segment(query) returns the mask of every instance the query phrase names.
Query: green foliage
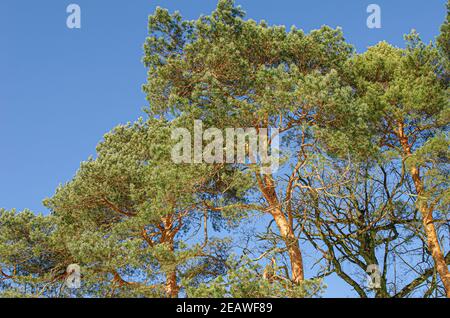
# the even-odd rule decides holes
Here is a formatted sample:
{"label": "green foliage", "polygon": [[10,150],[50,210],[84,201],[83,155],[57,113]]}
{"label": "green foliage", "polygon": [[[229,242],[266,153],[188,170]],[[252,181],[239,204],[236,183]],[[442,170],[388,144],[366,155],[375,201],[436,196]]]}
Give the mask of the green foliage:
{"label": "green foliage", "polygon": [[[187,297],[194,298],[222,298],[226,297],[239,298],[304,298],[318,296],[323,292],[324,288],[321,279],[307,280],[299,285],[295,284],[275,274],[282,269],[276,268],[272,268],[272,273],[270,278],[263,277],[261,270],[261,266],[246,257],[242,257],[239,261],[234,258],[228,259],[228,270],[225,276],[220,276],[208,283],[204,283],[194,287],[187,287],[186,290]],[[184,284],[189,286],[188,281]]]}
{"label": "green foliage", "polygon": [[19,298],[28,294],[40,294],[45,292],[48,284],[54,282],[54,279],[59,277],[65,272],[66,266],[70,264],[70,256],[59,241],[55,237],[56,226],[54,217],[50,216],[36,215],[28,210],[21,212],[0,209],[0,273],[3,278],[0,282],[0,290],[5,293],[2,297],[10,297],[15,295]]}
{"label": "green foliage", "polygon": [[[181,239],[185,234],[194,235],[190,230],[199,225],[203,216],[201,209],[203,195],[207,195],[207,184],[215,175],[214,167],[203,165],[185,165],[179,166],[172,163],[170,156],[173,142],[170,138],[171,125],[162,120],[152,119],[146,122],[141,121],[124,126],[119,126],[105,136],[104,141],[97,147],[97,157],[82,164],[80,169],[72,181],[58,189],[54,197],[45,202],[57,219],[58,229],[57,233],[75,259],[94,280],[96,276],[107,275],[114,276],[110,283],[142,291],[147,296],[153,295],[153,290],[164,283],[164,276],[177,272],[177,268],[185,266],[191,259],[202,256],[202,248],[196,245],[188,246]],[[221,223],[220,216],[212,215],[211,218]]]}
{"label": "green foliage", "polygon": [[[148,119],[115,127],[98,145],[96,157],[83,162],[73,179],[58,188],[53,196],[43,201],[51,215],[37,215],[27,210],[21,212],[0,210],[0,297],[290,297],[319,297],[325,288],[320,278],[295,281],[289,263],[301,262],[291,247],[300,247],[300,238],[309,241],[318,252],[317,262],[328,268],[315,277],[330,275],[334,271],[365,298],[368,294],[360,279],[346,273],[341,264],[346,260],[363,273],[368,264],[387,263],[395,251],[390,244],[402,239],[401,247],[423,239],[413,200],[427,203],[441,221],[448,220],[449,99],[449,16],[444,23],[436,43],[424,44],[415,31],[406,36],[407,46],[402,50],[383,41],[359,55],[345,40],[342,31],[325,26],[310,32],[245,19],[245,12],[231,0],[220,0],[214,13],[186,22],[178,12],[172,13],[158,7],[148,21],[149,37],[145,40],[143,62],[148,70],[148,81],[143,88],[149,102]],[[191,132],[196,119],[203,120],[204,128],[279,128],[282,139],[282,166],[279,174],[261,176],[255,167],[247,164],[175,164],[171,158],[173,129],[182,127]],[[242,220],[257,217],[273,217],[278,228],[269,223],[266,233],[246,233],[250,245],[244,248],[255,254],[263,247],[259,261],[251,261],[250,256],[229,257],[230,252],[239,252],[233,239],[227,238],[225,231],[239,227]],[[382,292],[373,293],[378,297],[409,295],[435,272],[428,268],[400,293],[388,291],[388,275],[384,267]],[[66,270],[71,263],[81,266],[82,288],[74,291],[65,288]],[[434,277],[425,295],[439,289]],[[419,177],[424,189],[413,189]],[[272,263],[261,269],[270,254]],[[381,247],[385,250],[382,262],[378,254]],[[407,173],[417,171],[414,181]],[[441,234],[443,246],[449,237]]]}
{"label": "green foliage", "polygon": [[446,19],[441,27],[441,32],[437,40],[437,44],[439,48],[442,58],[444,61],[445,65],[443,70],[444,74],[443,79],[448,84],[450,80],[450,1],[447,1],[447,15]]}

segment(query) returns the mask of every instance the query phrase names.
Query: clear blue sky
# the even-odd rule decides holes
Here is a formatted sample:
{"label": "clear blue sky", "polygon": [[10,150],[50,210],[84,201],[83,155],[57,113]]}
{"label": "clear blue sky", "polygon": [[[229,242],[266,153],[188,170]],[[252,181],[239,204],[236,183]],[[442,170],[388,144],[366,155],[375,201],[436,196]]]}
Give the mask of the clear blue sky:
{"label": "clear blue sky", "polygon": [[[201,14],[209,14],[215,6],[216,0],[94,0],[0,0],[0,207],[21,209],[29,208],[37,212],[46,212],[41,203],[43,198],[51,196],[58,184],[68,181],[77,170],[79,163],[95,153],[95,146],[106,132],[116,125],[134,120],[143,114],[141,110],[147,103],[140,87],[146,81],[146,71],[141,63],[142,45],[147,33],[147,17],[158,6],[180,11],[187,19],[195,19]],[[248,17],[257,20],[263,19],[272,24],[294,25],[307,31],[325,24],[335,27],[341,26],[348,41],[356,46],[359,52],[383,39],[397,46],[404,46],[403,35],[415,28],[427,42],[434,39],[445,16],[445,0],[236,0],[247,12]],[[80,5],[82,12],[82,27],[79,31],[66,28],[66,8],[71,2]],[[382,29],[368,29],[366,25],[366,7],[372,3],[378,4],[382,10]],[[342,283],[328,291],[330,296],[343,295],[338,288]]]}

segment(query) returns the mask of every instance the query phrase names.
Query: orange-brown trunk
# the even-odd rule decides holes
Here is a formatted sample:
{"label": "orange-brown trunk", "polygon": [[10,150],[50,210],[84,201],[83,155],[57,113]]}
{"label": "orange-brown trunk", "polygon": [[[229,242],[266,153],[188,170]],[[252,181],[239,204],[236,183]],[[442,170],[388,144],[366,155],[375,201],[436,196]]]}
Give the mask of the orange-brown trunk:
{"label": "orange-brown trunk", "polygon": [[271,213],[280,231],[280,233],[286,245],[287,250],[290,258],[291,269],[292,275],[292,281],[297,284],[300,284],[304,279],[303,263],[301,251],[299,247],[299,242],[293,231],[292,227],[289,223],[286,218],[283,214],[279,209],[276,209]]}
{"label": "orange-brown trunk", "polygon": [[[281,206],[282,206],[276,192],[276,185],[272,175],[267,174],[262,177],[261,175],[257,175],[258,186],[265,199],[269,205],[269,211],[278,227],[282,238],[285,243],[290,259],[292,281],[296,284],[301,284],[304,280],[304,273],[302,256],[298,239],[295,235],[291,217],[287,218],[283,212]],[[264,123],[268,123],[267,117]]]}
{"label": "orange-brown trunk", "polygon": [[[174,252],[174,238],[178,231],[178,228],[174,227],[174,217],[172,213],[167,216],[162,218],[163,223],[164,227],[161,237],[161,242],[164,242],[169,245],[169,248],[172,253]],[[179,288],[177,284],[177,271],[176,267],[171,270],[166,272],[166,280],[165,289],[167,297],[172,298],[178,298]]]}
{"label": "orange-brown trunk", "polygon": [[[436,269],[443,283],[447,298],[450,298],[450,274],[444,255],[440,246],[438,237],[434,223],[433,213],[433,209],[429,207],[426,201],[423,197],[423,190],[424,192],[423,182],[420,176],[420,171],[418,167],[415,166],[410,168],[410,173],[414,183],[418,199],[416,203],[422,218],[423,225],[427,239],[427,243],[429,251],[430,252],[435,263]],[[411,146],[409,143],[408,138],[404,132],[404,127],[403,123],[399,123],[397,134],[405,156],[412,156]]]}
{"label": "orange-brown trunk", "polygon": [[300,284],[304,279],[303,261],[298,239],[295,235],[292,223],[288,221],[281,208],[275,189],[275,183],[271,176],[265,175],[264,181],[258,177],[258,182],[260,190],[269,204],[269,210],[275,221],[279,229],[281,237],[284,241],[290,258],[292,281],[297,284]]}
{"label": "orange-brown trunk", "polygon": [[166,274],[166,291],[167,297],[172,298],[176,298],[178,297],[179,287],[177,284],[177,276],[176,271],[173,271]]}
{"label": "orange-brown trunk", "polygon": [[434,223],[433,213],[432,209],[428,207],[427,203],[420,197],[423,191],[423,185],[418,168],[413,167],[410,172],[412,176],[415,186],[418,197],[417,205],[422,217],[422,221],[427,238],[427,244],[436,266],[436,269],[443,283],[446,292],[446,296],[450,299],[450,273],[443,253],[439,243],[438,237]]}

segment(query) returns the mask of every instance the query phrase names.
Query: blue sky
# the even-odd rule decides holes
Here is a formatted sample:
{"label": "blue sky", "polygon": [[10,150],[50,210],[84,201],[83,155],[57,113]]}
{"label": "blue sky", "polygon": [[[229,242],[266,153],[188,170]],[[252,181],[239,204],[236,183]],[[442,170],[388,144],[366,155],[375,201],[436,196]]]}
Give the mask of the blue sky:
{"label": "blue sky", "polygon": [[[158,6],[180,11],[185,18],[192,19],[211,12],[216,5],[216,0],[132,0],[39,0],[1,0],[0,7],[0,207],[21,209],[29,208],[37,212],[46,212],[41,204],[43,198],[51,196],[58,185],[67,181],[75,174],[80,162],[95,154],[95,146],[106,132],[118,124],[134,120],[143,114],[142,109],[147,103],[140,87],[146,81],[146,71],[141,62],[143,43],[147,33],[147,17]],[[263,19],[272,24],[294,25],[306,31],[325,25],[342,27],[347,40],[361,52],[383,39],[398,46],[404,46],[403,35],[415,28],[427,42],[434,39],[445,16],[445,0],[252,0],[236,0],[247,12],[248,17],[257,20]],[[66,25],[66,8],[71,2],[81,6],[82,29],[69,30]],[[378,4],[382,11],[382,29],[368,29],[366,7],[372,3]],[[341,283],[328,292],[330,296],[342,295]]]}

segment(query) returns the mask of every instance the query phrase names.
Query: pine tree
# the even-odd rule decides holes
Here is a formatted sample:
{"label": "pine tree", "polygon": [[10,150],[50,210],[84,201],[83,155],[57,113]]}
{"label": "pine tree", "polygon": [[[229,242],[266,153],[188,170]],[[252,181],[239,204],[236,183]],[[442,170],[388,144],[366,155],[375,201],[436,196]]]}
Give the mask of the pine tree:
{"label": "pine tree", "polygon": [[[292,214],[291,200],[298,178],[298,170],[302,163],[315,148],[316,141],[313,131],[326,121],[315,102],[325,90],[340,90],[338,78],[344,63],[353,52],[353,48],[344,41],[341,31],[325,27],[307,34],[294,28],[287,32],[283,26],[269,26],[263,21],[243,20],[244,12],[230,0],[220,0],[216,10],[209,16],[204,16],[195,21],[183,21],[179,13],[170,14],[159,7],[149,20],[150,35],[146,41],[144,62],[148,68],[148,82],[144,88],[150,104],[149,113],[153,116],[157,115],[171,117],[175,116],[187,126],[191,126],[194,119],[202,119],[205,127],[228,128],[278,128],[283,135],[283,139],[290,142],[290,154],[286,153],[285,166],[287,178],[273,174],[263,174],[253,165],[234,165],[235,169],[243,171],[252,178],[256,195],[248,198],[253,204],[247,209],[271,216],[275,222],[290,260],[290,279],[298,285],[304,281],[304,271],[302,255]],[[335,102],[344,105],[349,91],[341,91]],[[218,210],[224,206],[215,206]]]}
{"label": "pine tree", "polygon": [[407,49],[395,48],[384,42],[377,45],[350,61],[349,66],[353,73],[353,86],[356,93],[356,99],[367,106],[374,134],[373,142],[378,145],[380,152],[396,155],[413,181],[417,208],[421,215],[428,250],[434,261],[448,297],[450,296],[450,275],[442,247],[444,243],[440,241],[438,234],[439,219],[448,219],[448,173],[447,169],[449,154],[448,150],[449,142],[446,132],[449,122],[449,107],[448,82],[442,80],[447,64],[443,63],[438,50],[433,44],[425,45],[420,39],[417,33],[414,32],[407,36]]}
{"label": "pine tree", "polygon": [[[421,292],[427,298],[435,291],[450,295],[448,218],[449,204],[448,176],[449,144],[449,13],[436,43],[424,44],[415,31],[408,36],[405,50],[382,42],[359,54],[345,41],[341,30],[324,26],[307,34],[294,27],[270,26],[264,21],[245,20],[245,12],[231,0],[219,0],[216,10],[210,15],[188,22],[179,14],[159,8],[149,18],[149,35],[144,45],[144,63],[148,70],[148,81],[143,88],[147,96],[149,119],[117,126],[98,144],[96,157],[83,162],[73,179],[61,186],[44,203],[51,213],[45,216],[26,211],[0,211],[0,296],[24,297],[316,297],[323,291],[322,278],[334,272],[354,288],[360,297],[367,297],[370,291],[354,270],[365,272],[368,265],[381,265],[380,288],[373,293],[377,297],[408,297]],[[268,128],[279,131],[281,142],[280,170],[268,173],[264,162],[210,163],[175,163],[172,157],[177,142],[172,133],[180,128],[193,136],[195,120],[202,120],[203,129],[249,128],[259,131]],[[391,258],[400,253],[410,254],[410,244],[429,265],[408,282],[398,286],[388,267]],[[253,221],[256,215],[269,222],[264,233],[246,232],[249,246],[236,248],[238,237],[226,238],[225,231],[240,226],[244,220]],[[310,242],[317,252],[317,262],[326,266],[306,279],[301,242]],[[68,289],[66,282],[74,265],[81,268],[82,287],[75,290]],[[244,154],[248,160],[252,155],[248,144]],[[351,272],[344,268],[344,263],[351,265]],[[219,232],[220,239],[210,234]]]}
{"label": "pine tree", "polygon": [[[178,297],[181,288],[179,284],[184,274],[196,273],[195,268],[204,266],[200,259],[210,259],[209,276],[222,273],[226,256],[216,249],[222,247],[219,240],[205,238],[204,242],[197,240],[188,245],[182,238],[195,235],[202,225],[210,227],[210,221],[223,222],[220,215],[205,213],[202,205],[203,195],[208,195],[208,182],[217,177],[213,166],[174,165],[170,157],[173,142],[170,138],[171,126],[165,121],[152,119],[114,128],[97,148],[97,157],[83,163],[73,180],[57,189],[56,194],[46,202],[57,222],[57,236],[67,247],[76,263],[80,264],[84,274],[83,283],[91,285],[100,295],[109,297],[140,296],[153,297],[157,296]],[[200,267],[196,276],[204,275]],[[90,293],[91,289],[87,288],[86,293]]]}

